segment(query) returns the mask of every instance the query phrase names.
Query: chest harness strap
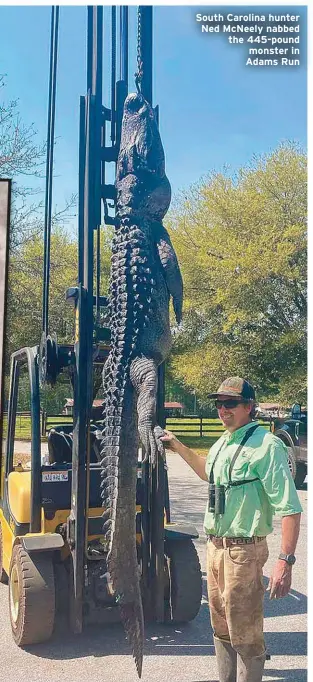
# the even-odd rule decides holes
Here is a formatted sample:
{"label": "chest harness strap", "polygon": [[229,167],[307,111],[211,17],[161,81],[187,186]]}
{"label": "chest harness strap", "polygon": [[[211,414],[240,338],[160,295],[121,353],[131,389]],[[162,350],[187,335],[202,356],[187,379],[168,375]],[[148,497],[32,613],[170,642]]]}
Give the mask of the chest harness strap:
{"label": "chest harness strap", "polygon": [[[230,464],[229,473],[228,483],[225,487],[227,488],[241,485],[258,480],[258,477],[252,479],[248,479],[234,482],[231,480],[231,476],[234,465],[239,455],[245,444],[250,437],[258,427],[260,425],[256,424],[246,431],[234,455]],[[214,466],[223,446],[225,441],[224,441],[216,454],[211,467],[209,481],[210,484],[214,484]]]}

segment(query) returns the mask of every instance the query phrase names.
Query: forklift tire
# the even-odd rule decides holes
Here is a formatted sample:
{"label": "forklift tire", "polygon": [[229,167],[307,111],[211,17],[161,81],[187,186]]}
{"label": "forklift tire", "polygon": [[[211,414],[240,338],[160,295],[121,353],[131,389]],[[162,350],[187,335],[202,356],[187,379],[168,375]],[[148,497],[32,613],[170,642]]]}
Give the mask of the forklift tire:
{"label": "forklift tire", "polygon": [[0,583],[8,584],[8,577],[4,569],[3,568],[3,542],[2,527],[0,522]]}
{"label": "forklift tire", "polygon": [[165,570],[167,574],[167,581],[168,590],[165,589],[165,622],[179,623],[188,622],[194,619],[197,615],[201,605],[202,595],[202,577],[200,564],[197,552],[191,538],[179,540],[165,540]]}
{"label": "forklift tire", "polygon": [[297,462],[296,465],[296,472],[294,481],[297,488],[301,487],[303,484],[305,480],[307,473],[307,468],[306,464],[301,462]]}
{"label": "forklift tire", "polygon": [[49,639],[53,631],[55,614],[55,588],[52,556],[48,553],[33,553],[31,557],[20,544],[16,544],[13,549],[9,578],[9,607],[12,632],[15,643],[20,647],[45,641]]}

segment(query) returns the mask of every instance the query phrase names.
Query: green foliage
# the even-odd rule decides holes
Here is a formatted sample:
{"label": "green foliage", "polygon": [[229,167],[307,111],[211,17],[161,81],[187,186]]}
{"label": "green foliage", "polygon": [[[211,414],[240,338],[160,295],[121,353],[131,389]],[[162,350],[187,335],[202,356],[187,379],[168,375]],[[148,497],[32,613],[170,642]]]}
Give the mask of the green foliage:
{"label": "green foliage", "polygon": [[[48,414],[61,414],[65,405],[66,400],[73,397],[73,393],[71,384],[69,378],[61,374],[58,378],[55,386],[46,385],[40,389],[40,399],[41,409],[45,410]],[[30,399],[30,389],[28,372],[19,378],[19,385],[17,407],[17,412],[30,412],[31,408]],[[5,406],[7,410],[7,402]],[[9,394],[7,390],[6,395]]]}
{"label": "green foliage", "polygon": [[206,404],[206,394],[215,389],[226,376],[237,374],[249,378],[258,388],[259,399],[271,396],[278,400],[298,400],[303,393],[306,365],[306,157],[294,144],[281,144],[271,155],[253,159],[250,167],[241,169],[235,177],[229,177],[225,174],[212,174],[207,180],[192,188],[180,201],[170,217],[168,226],[182,270],[185,290],[184,316],[182,329],[176,333],[171,368],[175,377],[189,387],[195,389],[200,400]]}
{"label": "green foliage", "polygon": [[[42,330],[42,300],[43,278],[43,240],[37,235],[23,243],[10,257],[9,265],[7,321],[6,327],[7,339],[6,349],[8,354],[15,350],[26,346],[39,344]],[[56,331],[59,342],[71,342],[73,338],[74,324],[73,308],[65,302],[65,293],[67,288],[77,283],[77,244],[69,238],[67,234],[60,229],[51,236],[51,266],[49,320],[50,331]]]}
{"label": "green foliage", "polygon": [[[7,351],[9,355],[15,350],[28,345],[37,345],[40,341],[42,329],[43,254],[43,238],[36,235],[32,238],[27,240],[11,254],[9,264],[8,293],[8,309],[6,330],[7,336]],[[71,238],[63,228],[55,229],[51,237],[50,284],[49,307],[49,330],[57,333],[58,343],[73,343],[74,337],[74,315],[73,308],[65,301],[65,293],[68,288],[77,284],[78,252],[77,241]],[[101,239],[101,293],[107,294],[110,264],[110,234],[107,230],[102,232]]]}
{"label": "green foliage", "polygon": [[48,414],[61,414],[68,399],[73,397],[73,392],[71,384],[67,376],[61,374],[58,378],[56,385],[52,387],[47,385],[41,389],[41,407]]}
{"label": "green foliage", "polygon": [[197,413],[197,406],[195,396],[183,385],[182,381],[176,380],[170,367],[167,362],[165,370],[165,402],[177,401],[182,403],[184,406],[184,414],[190,414]]}
{"label": "green foliage", "polygon": [[[6,330],[6,355],[5,359],[6,373],[5,389],[7,397],[8,376],[11,352],[20,348],[40,343],[42,328],[43,251],[43,233],[44,211],[43,202],[44,172],[46,157],[46,145],[39,142],[36,130],[33,125],[28,126],[23,123],[19,110],[18,100],[7,100],[5,89],[5,78],[0,74],[0,177],[13,177],[12,189],[8,291]],[[49,311],[49,332],[57,332],[58,343],[72,343],[74,336],[74,310],[64,301],[67,288],[77,284],[77,236],[71,237],[66,227],[66,222],[70,217],[69,210],[76,205],[76,197],[72,196],[60,210],[52,215],[51,255]],[[100,234],[101,272],[101,295],[107,294],[110,264],[110,244],[113,232],[106,227]],[[19,399],[22,405],[29,405],[29,391],[25,382],[21,387]],[[46,398],[53,411],[63,398],[62,390],[59,399],[55,388],[55,398],[52,394]],[[22,185],[24,178],[32,177],[31,187]],[[37,196],[41,197],[39,201],[34,201]]]}

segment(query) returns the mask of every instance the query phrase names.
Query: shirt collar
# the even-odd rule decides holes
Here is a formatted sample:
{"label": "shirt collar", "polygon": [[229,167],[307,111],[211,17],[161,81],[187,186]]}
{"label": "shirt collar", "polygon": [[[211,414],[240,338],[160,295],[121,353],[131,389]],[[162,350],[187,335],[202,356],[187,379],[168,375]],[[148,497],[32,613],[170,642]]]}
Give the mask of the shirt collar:
{"label": "shirt collar", "polygon": [[249,430],[253,424],[253,422],[248,422],[248,423],[231,433],[227,429],[225,432],[225,439],[227,443],[234,442],[240,442],[242,439],[247,430]]}

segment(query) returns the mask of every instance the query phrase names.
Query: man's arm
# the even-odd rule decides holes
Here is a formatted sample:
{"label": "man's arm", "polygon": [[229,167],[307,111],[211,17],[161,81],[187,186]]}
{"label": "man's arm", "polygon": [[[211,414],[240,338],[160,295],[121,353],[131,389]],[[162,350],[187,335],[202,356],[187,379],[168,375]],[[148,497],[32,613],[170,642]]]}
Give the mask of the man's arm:
{"label": "man's arm", "polygon": [[[288,564],[285,560],[278,559],[274,567],[269,583],[268,590],[270,590],[270,599],[283,597],[288,594],[291,586],[292,574],[292,566]],[[301,514],[299,513],[282,517],[282,529],[281,552],[285,554],[294,554],[296,549],[297,542],[299,534]]]}
{"label": "man's arm", "polygon": [[205,470],[206,459],[199,455],[189,448],[181,443],[173,433],[169,431],[165,430],[164,432],[164,436],[160,437],[160,440],[164,442],[164,447],[170,450],[179,454],[189,465],[202,480],[207,481],[207,476]]}

